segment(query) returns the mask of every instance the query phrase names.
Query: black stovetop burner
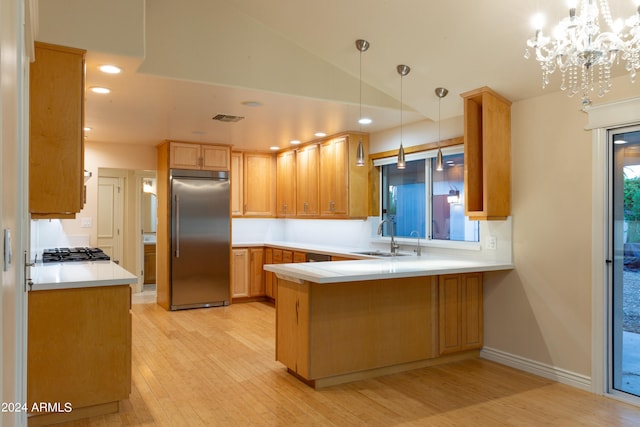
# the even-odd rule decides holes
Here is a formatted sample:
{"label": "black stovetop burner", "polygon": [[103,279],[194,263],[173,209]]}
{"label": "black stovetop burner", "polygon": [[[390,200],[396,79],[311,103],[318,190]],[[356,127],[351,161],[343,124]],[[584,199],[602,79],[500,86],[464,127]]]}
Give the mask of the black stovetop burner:
{"label": "black stovetop burner", "polygon": [[44,249],[42,261],[43,263],[56,262],[68,262],[91,261],[107,261],[111,258],[99,248],[79,247],[72,248],[62,248]]}

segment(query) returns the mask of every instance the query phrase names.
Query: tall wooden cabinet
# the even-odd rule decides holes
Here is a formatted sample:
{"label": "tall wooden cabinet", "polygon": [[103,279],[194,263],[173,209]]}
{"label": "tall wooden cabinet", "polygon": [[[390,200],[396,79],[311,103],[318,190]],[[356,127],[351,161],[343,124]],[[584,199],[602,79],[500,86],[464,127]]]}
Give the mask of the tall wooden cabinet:
{"label": "tall wooden cabinet", "polygon": [[461,94],[464,104],[464,174],[465,196],[465,214],[472,220],[503,220],[510,216],[511,185],[510,112],[511,102],[486,86],[472,91]]}
{"label": "tall wooden cabinet", "polygon": [[157,304],[169,311],[171,303],[171,273],[170,269],[171,261],[171,221],[170,186],[169,173],[172,168],[201,169],[223,171],[229,171],[231,162],[231,155],[230,146],[218,144],[209,144],[169,141],[165,141],[157,147],[157,159],[158,163],[157,172],[157,208],[156,259],[157,263],[156,278]]}
{"label": "tall wooden cabinet", "polygon": [[30,67],[30,101],[29,210],[33,218],[73,218],[84,207],[84,150],[83,142],[84,108],[85,50],[35,42],[35,60]]}

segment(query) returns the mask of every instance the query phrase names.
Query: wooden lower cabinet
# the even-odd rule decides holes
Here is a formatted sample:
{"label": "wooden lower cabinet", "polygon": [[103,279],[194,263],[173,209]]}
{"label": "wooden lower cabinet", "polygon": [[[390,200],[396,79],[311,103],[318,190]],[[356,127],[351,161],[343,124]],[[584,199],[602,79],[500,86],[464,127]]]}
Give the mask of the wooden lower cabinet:
{"label": "wooden lower cabinet", "polygon": [[277,279],[278,297],[276,308],[276,358],[298,377],[319,387],[356,379],[359,372],[391,373],[385,370],[437,357],[437,279],[418,277],[395,280],[378,280],[324,284],[303,281],[299,283],[281,278]]}
{"label": "wooden lower cabinet", "polygon": [[276,359],[285,365],[293,372],[304,378],[309,378],[309,283],[299,285],[290,282],[284,282],[278,285],[278,302],[276,306],[277,315],[276,334],[281,345],[276,346]]}
{"label": "wooden lower cabinet", "polygon": [[265,277],[263,268],[264,264],[264,248],[249,248],[250,266],[249,270],[250,274],[249,279],[250,287],[250,296],[265,296]]}
{"label": "wooden lower cabinet", "polygon": [[156,244],[144,244],[144,284],[156,284]]}
{"label": "wooden lower cabinet", "polygon": [[244,248],[240,249],[233,248],[232,251],[232,298],[249,297],[249,264],[248,249]]}
{"label": "wooden lower cabinet", "polygon": [[[61,403],[61,412],[47,412],[33,411],[28,416],[28,426],[45,425],[119,411],[119,400],[127,399],[131,391],[131,289],[129,285],[116,285],[111,286],[39,291],[31,291],[28,295],[27,403],[29,410],[42,403]],[[65,412],[70,406],[71,412]]]}
{"label": "wooden lower cabinet", "polygon": [[[306,252],[295,251],[273,248],[265,248],[265,264],[274,264],[306,262]],[[274,300],[277,298],[278,287],[277,289],[277,279],[274,273],[265,271],[265,290],[267,297],[268,297]]]}
{"label": "wooden lower cabinet", "polygon": [[276,359],[285,365],[291,373],[316,388],[472,357],[477,357],[482,344],[482,273],[463,274],[321,284],[299,280],[277,279],[276,330]]}
{"label": "wooden lower cabinet", "polygon": [[440,355],[462,351],[482,348],[483,342],[483,298],[482,273],[469,273],[465,274],[444,275],[439,277],[439,351]]}
{"label": "wooden lower cabinet", "polygon": [[[274,273],[265,270],[265,293],[268,298],[274,299],[274,288],[277,280]],[[264,260],[264,264],[273,264],[273,248],[265,248]]]}
{"label": "wooden lower cabinet", "polygon": [[263,248],[234,248],[232,251],[232,298],[265,297],[265,275],[263,271],[264,259],[265,252]]}

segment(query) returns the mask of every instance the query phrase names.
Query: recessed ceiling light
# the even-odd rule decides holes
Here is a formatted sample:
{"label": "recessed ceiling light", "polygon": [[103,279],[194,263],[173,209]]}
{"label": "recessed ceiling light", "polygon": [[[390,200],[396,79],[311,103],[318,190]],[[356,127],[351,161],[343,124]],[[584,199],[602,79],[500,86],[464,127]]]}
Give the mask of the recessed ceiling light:
{"label": "recessed ceiling light", "polygon": [[103,87],[91,87],[90,90],[95,93],[102,94],[107,94],[111,92],[111,90],[107,88]]}
{"label": "recessed ceiling light", "polygon": [[325,137],[327,134],[324,132],[316,132],[314,135],[317,137]]}
{"label": "recessed ceiling light", "polygon": [[297,145],[301,143],[301,141],[299,140],[292,140],[291,139],[290,144],[295,145]]}
{"label": "recessed ceiling light", "polygon": [[261,102],[257,101],[246,101],[242,102],[242,105],[250,107],[259,107],[263,105]]}
{"label": "recessed ceiling light", "polygon": [[370,124],[372,123],[372,119],[364,117],[358,120],[360,121],[357,121],[361,124]]}
{"label": "recessed ceiling light", "polygon": [[279,150],[279,147],[275,146],[271,146],[270,149],[271,150],[275,151]]}
{"label": "recessed ceiling light", "polygon": [[90,127],[84,127],[83,130],[86,131],[90,131],[93,129]]}
{"label": "recessed ceiling light", "polygon": [[122,70],[118,67],[114,65],[110,65],[106,64],[99,67],[99,70],[105,73],[112,74],[119,74]]}

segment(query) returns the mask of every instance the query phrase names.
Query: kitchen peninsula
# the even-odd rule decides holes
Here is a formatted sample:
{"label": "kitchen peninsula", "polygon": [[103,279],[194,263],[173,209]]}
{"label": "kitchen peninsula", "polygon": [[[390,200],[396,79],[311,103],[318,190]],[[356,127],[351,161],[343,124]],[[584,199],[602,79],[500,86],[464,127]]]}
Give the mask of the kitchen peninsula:
{"label": "kitchen peninsula", "polygon": [[276,359],[284,364],[292,374],[316,388],[417,368],[456,359],[477,356],[482,344],[482,272],[513,269],[510,263],[438,256],[429,254],[424,256],[403,256],[380,259],[316,263],[265,265],[264,269],[277,275],[278,300],[276,306]]}
{"label": "kitchen peninsula", "polygon": [[119,400],[128,398],[131,387],[131,292],[130,283],[135,283],[137,278],[112,261],[94,261],[38,264],[31,268],[31,283],[29,287],[28,306],[27,407],[31,412],[28,419],[29,426],[45,425],[119,411]]}

